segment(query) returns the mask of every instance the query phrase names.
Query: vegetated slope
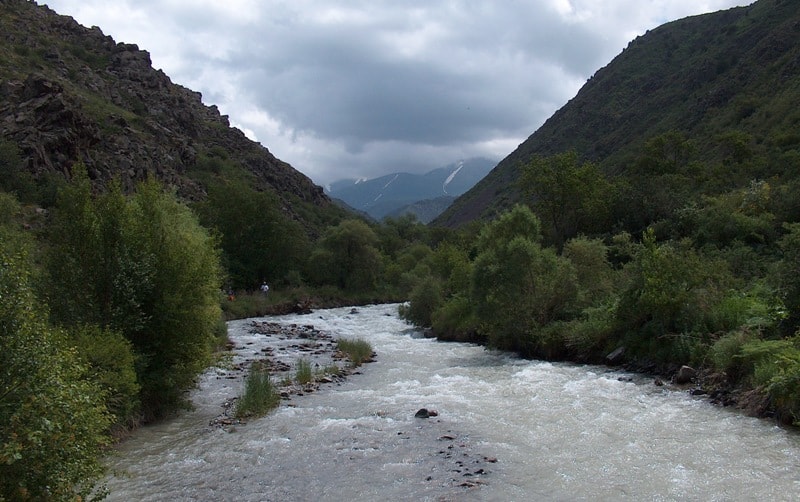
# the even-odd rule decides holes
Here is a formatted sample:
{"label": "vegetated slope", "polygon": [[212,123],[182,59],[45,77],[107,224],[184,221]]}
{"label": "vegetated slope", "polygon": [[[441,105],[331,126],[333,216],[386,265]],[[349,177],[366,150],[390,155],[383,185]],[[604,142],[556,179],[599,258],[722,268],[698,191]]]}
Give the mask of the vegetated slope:
{"label": "vegetated slope", "polygon": [[273,192],[289,216],[311,227],[342,213],[309,178],[275,157],[263,146],[246,138],[216,107],[203,105],[200,93],[175,84],[162,71],[153,69],[149,53],[132,44],[117,43],[98,28],[84,28],[70,17],[59,15],[47,7],[23,0],[4,0],[0,5],[0,120],[2,139],[17,144],[29,170],[38,176],[55,171],[68,176],[74,163],[83,162],[94,183],[101,185],[116,177],[128,190],[138,181],[152,175],[178,190],[178,195],[191,200],[203,199],[205,190],[197,170],[233,169],[257,190]]}
{"label": "vegetated slope", "polygon": [[[585,159],[598,162],[607,175],[626,177],[640,155],[647,140],[670,131],[678,131],[694,142],[696,161],[721,162],[737,145],[723,138],[733,133],[745,138],[748,154],[755,158],[772,159],[800,146],[800,33],[800,2],[788,0],[760,0],[752,5],[684,19],[668,23],[637,38],[607,66],[599,70],[574,97],[472,189],[458,199],[433,223],[453,227],[477,219],[490,219],[520,199],[516,184],[520,173],[519,166],[535,156],[547,156],[573,150]],[[772,174],[768,168],[754,174],[765,177]]]}
{"label": "vegetated slope", "polygon": [[485,158],[471,158],[438,168],[421,175],[406,173],[394,173],[368,180],[342,180],[331,184],[329,191],[330,196],[342,200],[351,207],[365,212],[377,220],[395,213],[403,207],[420,201],[447,196],[454,197],[462,194],[472,187],[490,171],[495,162]]}
{"label": "vegetated slope", "polygon": [[451,205],[456,198],[452,196],[442,196],[431,199],[427,199],[411,203],[400,208],[386,215],[386,217],[395,218],[399,218],[405,215],[412,215],[421,223],[426,224],[433,220]]}

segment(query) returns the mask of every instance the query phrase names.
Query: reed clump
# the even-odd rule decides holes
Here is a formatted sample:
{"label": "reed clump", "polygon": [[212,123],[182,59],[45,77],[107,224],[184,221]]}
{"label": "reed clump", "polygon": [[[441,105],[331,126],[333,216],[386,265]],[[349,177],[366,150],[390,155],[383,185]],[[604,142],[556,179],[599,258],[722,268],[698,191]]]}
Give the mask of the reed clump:
{"label": "reed clump", "polygon": [[345,339],[337,340],[337,349],[346,355],[350,360],[352,367],[357,367],[367,361],[371,360],[373,352],[372,346],[369,343],[362,339]]}
{"label": "reed clump", "polygon": [[237,402],[235,414],[236,418],[256,417],[264,415],[279,405],[280,400],[280,396],[272,382],[268,371],[264,364],[259,362],[254,362],[251,366],[250,372],[246,380],[244,393]]}

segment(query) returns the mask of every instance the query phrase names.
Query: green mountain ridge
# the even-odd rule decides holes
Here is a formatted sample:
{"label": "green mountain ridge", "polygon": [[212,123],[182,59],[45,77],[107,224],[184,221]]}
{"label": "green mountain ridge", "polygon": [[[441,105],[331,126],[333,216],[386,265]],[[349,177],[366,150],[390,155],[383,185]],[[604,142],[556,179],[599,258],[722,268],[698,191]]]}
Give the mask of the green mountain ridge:
{"label": "green mountain ridge", "polygon": [[692,160],[709,164],[729,163],[738,138],[752,158],[769,159],[764,165],[740,172],[724,171],[711,175],[728,179],[717,188],[724,189],[742,185],[754,178],[764,179],[781,174],[787,162],[783,157],[800,147],[800,111],[797,106],[800,96],[800,2],[780,0],[761,0],[751,5],[670,22],[633,40],[621,54],[591,77],[574,98],[559,110],[471,190],[462,196],[432,223],[455,228],[475,219],[489,220],[521,200],[517,182],[523,165],[535,157],[574,151],[583,159],[598,163],[608,177],[628,177],[633,173],[649,139],[673,131],[694,141],[695,151]]}

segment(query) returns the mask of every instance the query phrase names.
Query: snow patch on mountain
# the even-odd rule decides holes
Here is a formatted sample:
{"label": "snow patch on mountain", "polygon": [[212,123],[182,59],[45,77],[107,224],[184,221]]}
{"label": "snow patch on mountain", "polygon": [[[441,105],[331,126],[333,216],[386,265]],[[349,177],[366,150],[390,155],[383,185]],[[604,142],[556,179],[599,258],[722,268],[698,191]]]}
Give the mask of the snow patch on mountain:
{"label": "snow patch on mountain", "polygon": [[447,188],[448,184],[450,184],[455,177],[464,166],[464,161],[459,161],[456,169],[447,177],[442,186],[443,193],[448,195]]}

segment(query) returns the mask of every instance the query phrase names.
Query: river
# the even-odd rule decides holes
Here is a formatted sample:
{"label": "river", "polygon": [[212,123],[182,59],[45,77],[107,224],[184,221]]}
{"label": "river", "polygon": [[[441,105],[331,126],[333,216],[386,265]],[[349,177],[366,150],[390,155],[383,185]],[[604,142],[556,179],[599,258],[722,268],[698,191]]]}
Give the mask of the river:
{"label": "river", "polygon": [[[107,460],[114,473],[108,480],[109,500],[308,501],[480,500],[499,501],[562,500],[795,500],[800,492],[800,435],[768,421],[747,417],[733,410],[716,407],[677,388],[655,386],[650,379],[601,367],[527,361],[472,345],[423,338],[397,316],[397,304],[315,311],[311,314],[275,317],[268,320],[285,324],[312,325],[337,337],[363,338],[371,344],[379,356],[344,381],[292,399],[267,416],[227,430],[207,425],[220,411],[220,403],[240,392],[241,382],[220,377],[226,372],[218,368],[207,370],[193,396],[195,410],[158,425],[141,428]],[[266,337],[249,332],[250,320],[229,322],[229,335],[236,345],[256,353]],[[436,418],[415,418],[414,413],[422,407],[438,411]]]}

